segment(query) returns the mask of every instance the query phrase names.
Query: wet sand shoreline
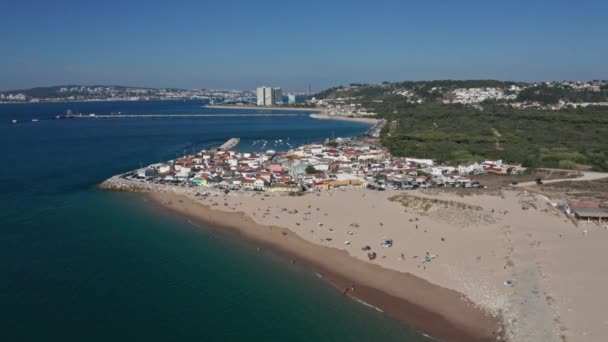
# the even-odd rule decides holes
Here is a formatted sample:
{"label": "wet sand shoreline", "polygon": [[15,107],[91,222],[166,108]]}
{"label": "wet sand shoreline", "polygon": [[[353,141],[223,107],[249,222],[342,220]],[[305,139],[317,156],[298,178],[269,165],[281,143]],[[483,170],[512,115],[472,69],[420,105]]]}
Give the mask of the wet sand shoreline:
{"label": "wet sand shoreline", "polygon": [[487,341],[496,339],[495,332],[498,326],[498,320],[488,315],[468,301],[458,292],[434,285],[427,281],[409,274],[387,269],[351,257],[344,251],[308,242],[287,229],[273,226],[265,226],[257,223],[243,213],[215,210],[186,195],[170,193],[144,192],[145,195],[156,203],[176,214],[188,217],[191,221],[224,229],[230,233],[276,252],[321,275],[341,292],[355,284],[355,292],[349,289],[346,294],[380,309],[387,314],[428,335],[447,341]]}

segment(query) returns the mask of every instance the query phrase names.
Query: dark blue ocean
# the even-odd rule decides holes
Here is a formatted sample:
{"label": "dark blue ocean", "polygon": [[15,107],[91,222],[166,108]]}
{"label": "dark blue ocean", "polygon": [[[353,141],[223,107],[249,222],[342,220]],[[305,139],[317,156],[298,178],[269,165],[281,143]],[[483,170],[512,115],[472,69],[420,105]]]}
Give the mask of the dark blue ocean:
{"label": "dark blue ocean", "polygon": [[336,137],[358,136],[369,127],[358,123],[314,120],[306,116],[274,117],[154,118],[50,120],[70,109],[75,113],[126,114],[248,113],[253,111],[203,108],[201,101],[150,101],[29,104],[0,104],[0,315],[0,341],[373,341],[420,341],[422,337],[400,322],[343,296],[313,273],[268,251],[259,254],[254,246],[206,227],[196,227],[181,217],[165,212],[138,195],[98,191],[96,185],[112,175],[183,154],[218,145],[231,137],[241,137],[241,150],[251,150],[253,140],[270,140],[266,148],[287,149],[286,144],[272,145],[278,138],[294,145]]}

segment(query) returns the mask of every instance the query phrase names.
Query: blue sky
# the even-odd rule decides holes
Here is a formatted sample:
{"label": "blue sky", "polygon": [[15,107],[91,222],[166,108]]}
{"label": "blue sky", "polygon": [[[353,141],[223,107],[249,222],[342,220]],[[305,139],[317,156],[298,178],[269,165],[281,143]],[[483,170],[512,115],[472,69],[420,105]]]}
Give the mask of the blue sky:
{"label": "blue sky", "polygon": [[447,1],[287,1],[105,1],[3,0],[0,8],[0,90],[63,84],[111,84],[140,86],[198,88],[252,88],[263,83],[294,90],[306,89],[310,83],[314,90],[352,82],[370,82],[431,79],[486,79],[521,80],[608,79],[608,1],[534,1]]}

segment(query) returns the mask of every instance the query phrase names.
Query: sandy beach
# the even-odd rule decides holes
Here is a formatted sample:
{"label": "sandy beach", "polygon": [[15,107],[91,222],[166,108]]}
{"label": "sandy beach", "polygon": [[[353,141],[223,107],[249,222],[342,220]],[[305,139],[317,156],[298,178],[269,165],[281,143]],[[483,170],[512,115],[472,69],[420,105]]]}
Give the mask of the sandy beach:
{"label": "sandy beach", "polygon": [[[602,341],[608,333],[608,321],[603,313],[608,301],[602,292],[608,283],[608,266],[603,262],[607,256],[608,231],[599,223],[573,222],[556,208],[552,198],[521,188],[506,190],[474,190],[480,193],[438,190],[409,191],[371,191],[360,189],[337,190],[294,196],[253,192],[212,192],[198,197],[193,189],[164,187],[147,194],[165,207],[192,218],[219,226],[233,228],[245,237],[280,250],[324,274],[340,289],[356,284],[356,292],[347,292],[424,332],[443,340],[496,340],[497,336],[514,341]],[[372,261],[370,253],[376,253]]]}
{"label": "sandy beach", "polygon": [[326,108],[317,108],[285,107],[267,107],[249,106],[227,105],[209,105],[205,108],[224,109],[238,109],[257,110],[280,111],[303,111],[314,112],[308,116],[312,118],[322,120],[336,120],[357,122],[375,125],[380,121],[374,118],[354,117],[339,115],[330,115],[326,113]]}
{"label": "sandy beach", "polygon": [[330,115],[324,112],[320,112],[322,113],[311,114],[310,117],[313,118],[323,120],[339,120],[346,121],[359,122],[369,124],[376,124],[380,121],[379,120],[374,118],[354,117],[345,116],[339,115]]}
{"label": "sandy beach", "polygon": [[[276,225],[261,224],[243,212],[232,209],[231,205],[242,205],[235,202],[224,202],[231,199],[222,195],[209,197],[209,201],[187,194],[164,193],[150,192],[147,196],[167,208],[193,220],[214,226],[229,229],[265,248],[271,248],[282,253],[292,261],[304,264],[320,275],[341,291],[381,310],[432,336],[448,341],[493,341],[497,323],[496,319],[478,308],[474,304],[463,298],[461,294],[450,289],[434,285],[416,276],[384,268],[379,265],[352,258],[348,253],[339,249],[314,243],[287,229]],[[214,205],[216,200],[225,203],[232,203],[220,210]]]}

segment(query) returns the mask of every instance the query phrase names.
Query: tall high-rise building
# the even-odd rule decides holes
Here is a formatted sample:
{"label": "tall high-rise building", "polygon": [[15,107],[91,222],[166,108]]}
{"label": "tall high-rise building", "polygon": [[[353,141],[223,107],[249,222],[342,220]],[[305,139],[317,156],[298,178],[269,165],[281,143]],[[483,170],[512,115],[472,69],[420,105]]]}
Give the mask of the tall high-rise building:
{"label": "tall high-rise building", "polygon": [[270,106],[274,105],[275,100],[274,99],[274,93],[272,88],[268,87],[266,87],[265,90],[265,96],[264,105],[266,106]]}
{"label": "tall high-rise building", "polygon": [[283,102],[283,98],[282,89],[280,88],[273,88],[273,104],[282,104]]}
{"label": "tall high-rise building", "polygon": [[266,100],[268,92],[269,93],[271,97],[272,89],[268,87],[258,87],[257,90],[257,105],[260,106],[266,106],[271,104],[266,104]]}
{"label": "tall high-rise building", "polygon": [[283,97],[281,88],[273,88],[264,86],[262,87],[258,87],[256,92],[257,96],[257,106],[270,106],[280,104],[283,102]]}

